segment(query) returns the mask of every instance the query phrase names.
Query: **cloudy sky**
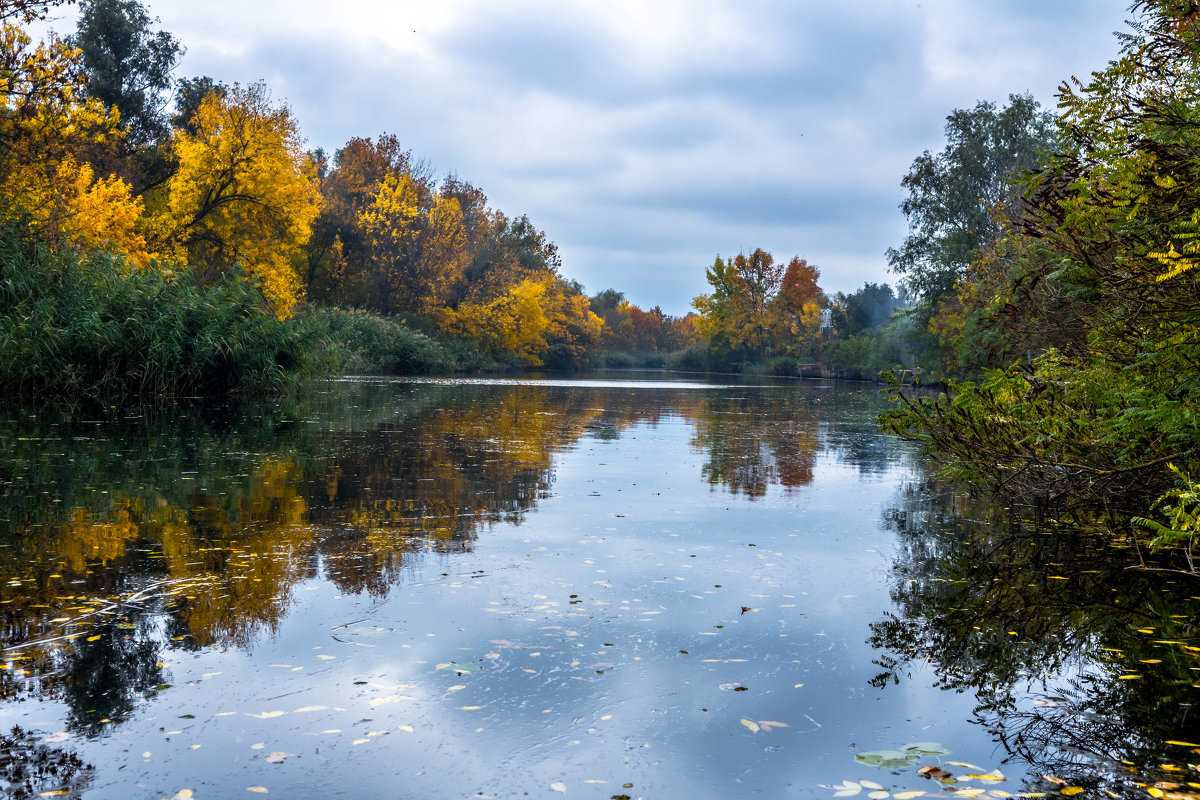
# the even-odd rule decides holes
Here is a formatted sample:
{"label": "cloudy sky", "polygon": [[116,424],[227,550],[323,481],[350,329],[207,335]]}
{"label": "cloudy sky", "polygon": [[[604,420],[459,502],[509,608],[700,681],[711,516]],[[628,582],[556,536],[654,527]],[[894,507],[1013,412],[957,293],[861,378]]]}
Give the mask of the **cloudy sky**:
{"label": "cloudy sky", "polygon": [[[581,281],[590,293],[613,286],[641,305],[684,314],[692,297],[707,290],[703,270],[715,257],[763,247],[784,260],[797,253],[820,267],[826,291],[852,291],[866,281],[889,281],[883,250],[904,238],[899,180],[923,149],[941,149],[945,115],[952,109],[1027,91],[1049,106],[1061,81],[1100,68],[1117,52],[1113,32],[1124,27],[1126,0],[571,0],[142,0],[188,48],[180,76],[209,75],[226,83],[266,80],[275,97],[291,104],[311,145],[332,151],[351,137],[393,133],[440,173],[451,171],[485,189],[492,205],[511,215],[526,214],[562,248],[565,276]],[[62,33],[74,30],[69,10],[52,24]]]}

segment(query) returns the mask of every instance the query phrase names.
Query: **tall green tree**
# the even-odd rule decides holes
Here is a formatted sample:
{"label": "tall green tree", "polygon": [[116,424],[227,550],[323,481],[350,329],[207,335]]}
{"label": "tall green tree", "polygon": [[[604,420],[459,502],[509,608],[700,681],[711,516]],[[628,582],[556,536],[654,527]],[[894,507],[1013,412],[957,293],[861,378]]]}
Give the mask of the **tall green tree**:
{"label": "tall green tree", "polygon": [[981,101],[973,109],[955,109],[947,118],[945,129],[947,144],[939,154],[926,151],[915,160],[901,182],[908,195],[899,206],[908,220],[909,233],[899,248],[886,251],[891,270],[902,276],[908,290],[928,307],[951,290],[984,245],[999,233],[1003,218],[1015,216],[1020,191],[1013,181],[1024,171],[1038,166],[1040,156],[1054,149],[1056,138],[1052,114],[1043,111],[1031,95],[1010,95],[1007,107]]}
{"label": "tall green tree", "polygon": [[185,51],[179,40],[166,31],[151,29],[160,20],[150,16],[145,7],[136,0],[81,0],[76,34],[68,41],[82,52],[82,63],[88,77],[88,91],[91,96],[118,109],[127,144],[134,147],[148,144],[162,138],[168,130],[168,90],[172,83],[171,74]]}

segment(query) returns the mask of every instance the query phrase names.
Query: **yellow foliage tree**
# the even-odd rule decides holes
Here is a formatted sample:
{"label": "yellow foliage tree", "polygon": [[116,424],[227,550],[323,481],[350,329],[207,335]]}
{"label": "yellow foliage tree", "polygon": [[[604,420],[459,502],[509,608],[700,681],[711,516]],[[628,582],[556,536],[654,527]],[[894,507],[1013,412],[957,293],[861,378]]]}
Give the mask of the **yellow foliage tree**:
{"label": "yellow foliage tree", "polygon": [[411,311],[426,313],[446,303],[452,291],[463,278],[468,258],[467,242],[461,207],[458,200],[431,192],[407,170],[389,172],[380,185],[372,202],[358,213],[357,221],[362,231],[367,257],[367,268],[383,311]]}
{"label": "yellow foliage tree", "polygon": [[320,195],[314,166],[304,151],[296,122],[287,106],[274,106],[263,83],[242,87],[235,84],[223,93],[212,92],[202,101],[187,130],[177,131],[173,145],[179,168],[168,184],[166,207],[156,216],[154,227],[165,249],[211,279],[240,263],[257,283],[280,317],[289,317],[304,293],[296,268],[320,207]]}
{"label": "yellow foliage tree", "polygon": [[151,259],[144,237],[137,230],[143,211],[141,200],[133,196],[129,185],[115,175],[99,180],[85,159],[88,154],[120,139],[116,112],[83,95],[83,79],[79,69],[80,52],[55,39],[33,46],[31,36],[12,22],[0,24],[0,191],[0,218],[25,220],[39,239],[64,243],[78,251],[102,249],[124,253],[137,265],[145,268]]}
{"label": "yellow foliage tree", "polygon": [[440,318],[443,327],[453,333],[485,341],[496,352],[513,354],[524,363],[533,366],[543,365],[548,357],[566,361],[581,361],[600,340],[604,323],[590,308],[587,298],[570,290],[553,272],[521,280],[501,296],[487,303],[463,303],[456,309],[443,311]]}

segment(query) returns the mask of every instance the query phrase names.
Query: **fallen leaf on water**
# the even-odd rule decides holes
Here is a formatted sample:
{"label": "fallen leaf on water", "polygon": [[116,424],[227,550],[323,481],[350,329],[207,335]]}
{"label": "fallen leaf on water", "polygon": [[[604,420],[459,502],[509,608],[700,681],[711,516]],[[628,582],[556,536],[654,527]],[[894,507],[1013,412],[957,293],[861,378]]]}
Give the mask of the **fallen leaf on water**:
{"label": "fallen leaf on water", "polygon": [[930,779],[941,780],[945,778],[951,777],[952,773],[935,766],[924,766],[917,770],[918,774]]}
{"label": "fallen leaf on water", "polygon": [[786,728],[791,726],[789,724],[776,721],[761,720],[757,722],[762,729],[769,732],[774,728],[779,727]]}
{"label": "fallen leaf on water", "polygon": [[257,786],[251,786],[247,787],[247,791],[255,793],[259,793],[264,794],[269,793],[267,787]]}
{"label": "fallen leaf on water", "polygon": [[483,706],[473,705],[464,706],[458,707],[458,710],[480,710]]}
{"label": "fallen leaf on water", "polygon": [[760,726],[756,723],[748,719],[743,718],[740,721],[741,724],[747,728],[753,733],[758,733],[760,730]]}
{"label": "fallen leaf on water", "polygon": [[398,730],[410,733],[414,733],[414,728],[410,725],[401,725],[397,727],[397,731]]}
{"label": "fallen leaf on water", "polygon": [[906,792],[897,793],[892,796],[897,800],[910,800],[913,798],[924,796],[926,793],[922,791],[908,791]]}
{"label": "fallen leaf on water", "polygon": [[566,786],[561,782],[554,782],[550,784],[550,788],[556,792],[565,793],[567,790]]}
{"label": "fallen leaf on water", "polygon": [[1043,774],[1041,777],[1046,780],[1057,785],[1064,786],[1066,785],[1067,781],[1053,776]]}
{"label": "fallen leaf on water", "polygon": [[252,749],[257,750],[261,750],[265,748],[265,743],[261,742],[249,746]]}
{"label": "fallen leaf on water", "polygon": [[315,657],[316,659],[321,660],[332,660],[336,659],[336,656],[329,655],[325,654],[320,654]]}
{"label": "fallen leaf on water", "polygon": [[967,762],[951,761],[947,761],[948,764],[974,770],[978,772],[984,772],[985,768]]}
{"label": "fallen leaf on water", "polygon": [[866,780],[860,780],[859,783],[862,787],[869,789],[876,790],[881,790],[885,787],[875,782]]}
{"label": "fallen leaf on water", "polygon": [[374,699],[370,701],[370,706],[374,708],[379,706],[402,701],[413,700],[413,697],[404,695],[392,695]]}
{"label": "fallen leaf on water", "polygon": [[312,706],[306,706],[298,709],[293,713],[302,713],[320,711],[328,709],[328,706],[320,705],[314,705]]}
{"label": "fallen leaf on water", "polygon": [[266,719],[275,718],[286,714],[286,711],[271,711],[267,712],[263,712],[259,714],[246,714],[249,716],[260,719]]}
{"label": "fallen leaf on water", "polygon": [[1070,787],[1066,787],[1060,790],[1064,796],[1074,796],[1082,793],[1086,790],[1082,787],[1072,786]]}
{"label": "fallen leaf on water", "polygon": [[94,636],[89,637],[85,640],[88,642],[93,642],[98,640],[102,638],[102,636],[100,635],[96,635]]}
{"label": "fallen leaf on water", "polygon": [[70,790],[62,789],[60,790],[54,790],[43,792],[38,795],[40,797],[46,797],[67,795],[71,793]]}
{"label": "fallen leaf on water", "polygon": [[464,685],[456,685],[450,687],[445,691],[450,692],[454,692],[462,690],[467,687]]}
{"label": "fallen leaf on water", "polygon": [[843,797],[854,796],[861,793],[862,788],[860,784],[848,780],[844,780],[841,786],[830,787],[837,790],[834,795],[836,797]]}
{"label": "fallen leaf on water", "polygon": [[1166,740],[1166,744],[1189,747],[1200,747],[1200,745],[1188,742],[1176,740]]}
{"label": "fallen leaf on water", "polygon": [[280,751],[276,751],[267,755],[265,759],[267,763],[281,763],[293,754]]}
{"label": "fallen leaf on water", "polygon": [[990,772],[981,774],[969,774],[965,777],[992,782],[1001,782],[1007,780],[997,769]]}
{"label": "fallen leaf on water", "polygon": [[55,743],[67,740],[72,736],[69,732],[59,732],[47,737],[43,741],[47,743]]}
{"label": "fallen leaf on water", "polygon": [[883,800],[890,796],[888,791],[884,790],[870,792],[867,796],[873,800]]}
{"label": "fallen leaf on water", "polygon": [[361,738],[353,741],[352,745],[356,746],[361,744],[370,742],[371,740],[368,738]]}

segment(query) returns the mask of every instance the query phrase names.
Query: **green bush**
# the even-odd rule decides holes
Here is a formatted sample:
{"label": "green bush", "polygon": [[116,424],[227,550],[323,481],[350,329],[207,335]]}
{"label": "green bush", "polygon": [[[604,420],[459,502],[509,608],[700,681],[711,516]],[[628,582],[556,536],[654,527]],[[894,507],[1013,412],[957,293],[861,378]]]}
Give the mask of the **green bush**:
{"label": "green bush", "polygon": [[467,343],[455,343],[449,346],[394,320],[371,312],[330,308],[313,308],[303,314],[302,319],[320,333],[324,346],[323,367],[331,374],[435,374],[477,368],[483,360],[476,349],[474,353]]}
{"label": "green bush", "polygon": [[0,231],[0,392],[25,395],[44,393],[97,397],[208,393],[281,391],[315,365],[313,331],[295,321],[281,321],[271,313],[254,285],[233,272],[211,286],[199,286],[187,271],[179,275],[131,268],[122,258],[98,252],[79,256],[25,240],[14,226]]}

